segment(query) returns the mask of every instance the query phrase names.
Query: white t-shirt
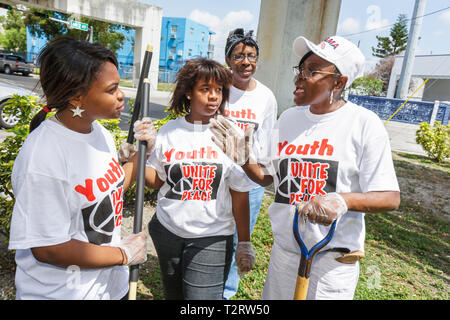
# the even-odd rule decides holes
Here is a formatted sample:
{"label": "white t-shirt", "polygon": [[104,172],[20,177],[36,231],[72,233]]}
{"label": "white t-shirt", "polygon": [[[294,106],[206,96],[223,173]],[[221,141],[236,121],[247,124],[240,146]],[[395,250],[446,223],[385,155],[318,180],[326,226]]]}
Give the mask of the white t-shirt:
{"label": "white t-shirt", "polygon": [[[236,121],[241,129],[245,130],[249,124],[254,124],[253,145],[252,149],[256,162],[267,165],[270,161],[270,136],[276,122],[277,112],[277,103],[274,95],[270,89],[259,81],[255,79],[256,83],[256,87],[252,90],[248,91],[241,90],[233,86],[230,87],[230,94],[229,101],[226,106],[224,112],[224,116],[228,117]],[[253,187],[258,187],[260,186],[252,182]]]}
{"label": "white t-shirt", "polygon": [[[399,191],[399,187],[394,169],[388,135],[382,123],[376,114],[348,101],[344,106],[334,112],[321,115],[311,113],[308,107],[294,107],[287,110],[280,116],[273,135],[272,148],[275,194],[275,199],[269,209],[275,243],[285,250],[299,253],[299,247],[295,240],[292,230],[294,213],[293,201],[306,201],[317,195],[333,192]],[[335,247],[343,247],[353,250],[364,250],[365,231],[364,216],[362,212],[348,211],[338,222],[333,239],[323,250]],[[308,223],[299,225],[302,238],[309,250],[328,233],[329,226]]]}
{"label": "white t-shirt", "polygon": [[212,134],[207,125],[189,123],[183,116],[167,123],[159,130],[153,151],[147,164],[155,169],[160,179],[165,182],[159,191],[156,214],[159,220],[169,231],[183,238],[193,238],[222,235],[232,235],[235,229],[235,225],[229,189],[242,192],[248,192],[251,188],[249,180],[242,169],[231,161],[215,144],[211,139]]}
{"label": "white t-shirt", "polygon": [[87,135],[72,131],[53,121],[47,119],[28,136],[15,161],[12,174],[12,185],[16,199],[12,216],[9,249],[16,249],[16,260],[17,266],[15,282],[17,291],[16,299],[120,299],[128,292],[128,267],[116,266],[98,269],[80,270],[76,265],[66,269],[43,263],[35,259],[30,248],[60,244],[74,239],[99,245],[117,245],[120,240],[123,202],[123,185],[125,173],[117,161],[117,154],[114,141],[110,133],[98,123],[93,122],[93,131]]}

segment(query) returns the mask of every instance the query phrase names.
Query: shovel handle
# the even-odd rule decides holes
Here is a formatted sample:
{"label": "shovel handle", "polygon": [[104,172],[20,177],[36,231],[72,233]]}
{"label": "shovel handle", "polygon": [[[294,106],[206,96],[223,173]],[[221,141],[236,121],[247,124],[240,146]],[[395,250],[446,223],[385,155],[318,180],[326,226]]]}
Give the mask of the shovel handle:
{"label": "shovel handle", "polygon": [[294,296],[294,300],[306,300],[307,293],[308,291],[309,282],[309,278],[304,277],[300,276],[297,276],[296,286]]}

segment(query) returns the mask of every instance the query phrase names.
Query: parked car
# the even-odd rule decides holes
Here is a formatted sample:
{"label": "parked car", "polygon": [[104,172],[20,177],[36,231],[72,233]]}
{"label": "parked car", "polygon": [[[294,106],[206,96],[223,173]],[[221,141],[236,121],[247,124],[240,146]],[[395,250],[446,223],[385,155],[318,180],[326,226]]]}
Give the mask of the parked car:
{"label": "parked car", "polygon": [[3,110],[3,106],[7,104],[8,99],[12,97],[14,94],[23,95],[27,95],[36,96],[37,94],[29,90],[18,87],[4,82],[0,81],[0,127],[7,129],[14,127],[17,123],[19,119],[17,115],[6,114]]}
{"label": "parked car", "polygon": [[34,71],[34,64],[25,60],[21,57],[17,55],[0,53],[0,71],[1,71],[7,74],[11,74],[16,72],[21,73],[25,76],[27,76]]}

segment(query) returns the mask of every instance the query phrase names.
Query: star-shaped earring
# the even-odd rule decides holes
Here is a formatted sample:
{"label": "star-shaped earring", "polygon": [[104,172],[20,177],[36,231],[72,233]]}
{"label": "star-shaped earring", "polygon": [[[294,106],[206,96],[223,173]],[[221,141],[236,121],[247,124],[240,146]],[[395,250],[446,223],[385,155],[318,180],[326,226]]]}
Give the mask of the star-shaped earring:
{"label": "star-shaped earring", "polygon": [[86,111],[85,110],[80,108],[79,106],[76,106],[76,108],[70,110],[73,112],[73,117],[78,116],[81,118],[82,118],[82,112]]}

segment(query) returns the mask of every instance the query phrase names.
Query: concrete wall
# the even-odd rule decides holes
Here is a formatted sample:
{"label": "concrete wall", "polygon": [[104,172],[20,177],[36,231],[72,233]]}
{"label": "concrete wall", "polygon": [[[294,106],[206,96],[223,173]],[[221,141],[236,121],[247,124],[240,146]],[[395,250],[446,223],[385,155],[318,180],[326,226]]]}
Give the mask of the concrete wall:
{"label": "concrete wall", "polygon": [[278,103],[279,113],[288,107],[293,106],[294,76],[291,68],[299,62],[292,50],[292,42],[301,34],[314,43],[318,43],[328,36],[335,35],[340,11],[341,0],[261,0],[261,5],[257,37],[260,48],[260,54],[257,72],[254,77],[269,87],[273,91]]}

